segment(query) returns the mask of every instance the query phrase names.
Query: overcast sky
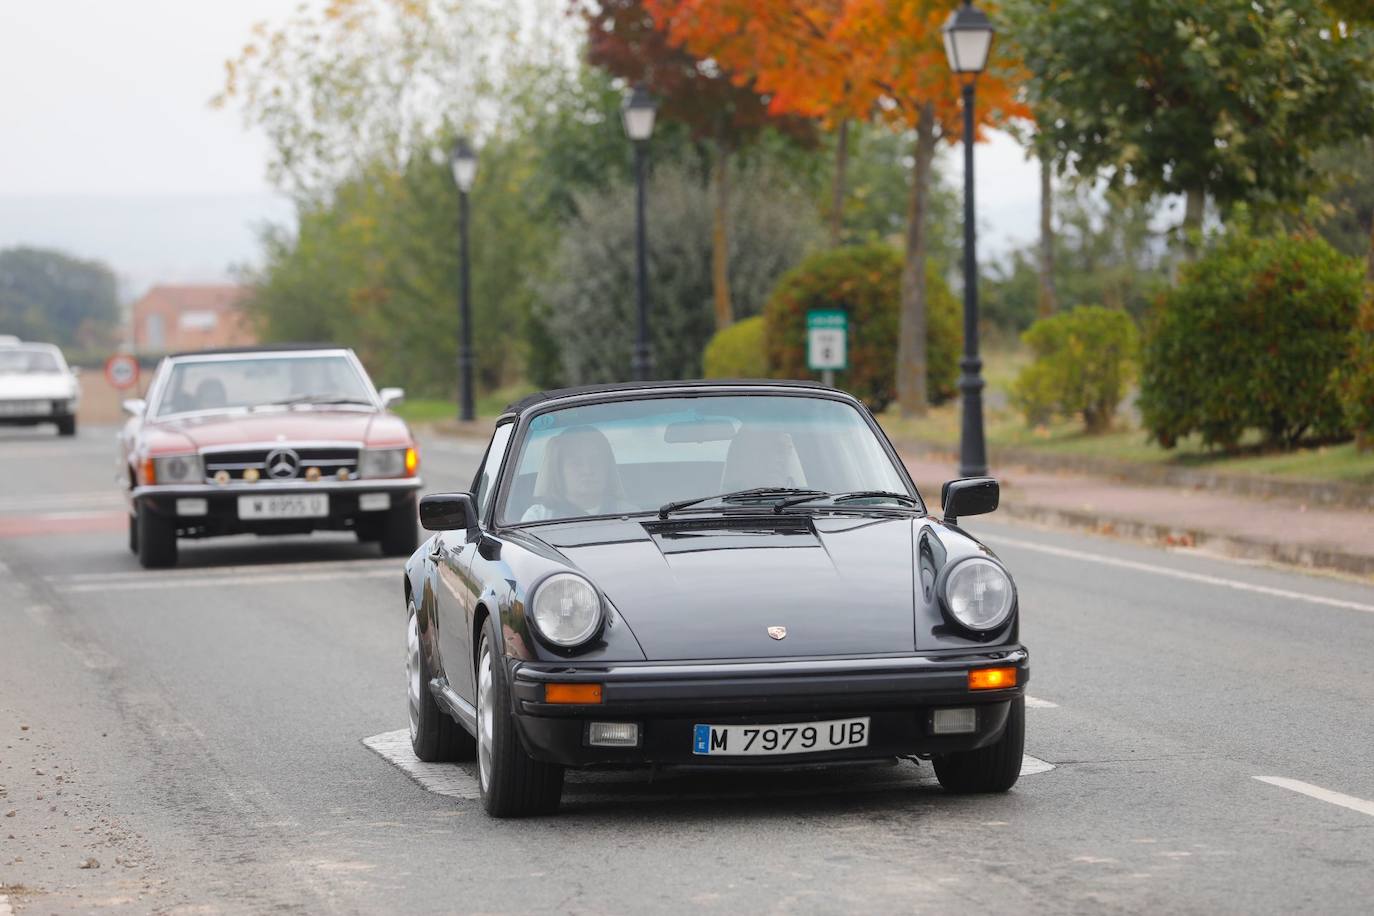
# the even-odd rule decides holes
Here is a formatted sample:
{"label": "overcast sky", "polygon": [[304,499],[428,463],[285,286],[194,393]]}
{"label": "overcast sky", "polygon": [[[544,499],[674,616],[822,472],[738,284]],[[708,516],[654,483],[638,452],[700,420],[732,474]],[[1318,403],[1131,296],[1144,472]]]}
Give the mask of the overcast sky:
{"label": "overcast sky", "polygon": [[[256,223],[289,219],[289,209],[273,193],[264,176],[268,147],[260,134],[245,129],[236,110],[210,110],[208,100],[223,86],[223,63],[247,41],[250,27],[259,20],[280,21],[295,5],[294,0],[0,0],[0,246],[22,243],[62,246],[75,254],[107,259],[135,290],[164,276],[170,280],[223,279],[230,264],[257,260]],[[1002,137],[978,149],[979,219],[988,256],[1035,237],[1038,178],[1013,142]],[[945,171],[951,181],[961,181],[962,157],[947,154]],[[564,0],[529,0],[561,11]]]}

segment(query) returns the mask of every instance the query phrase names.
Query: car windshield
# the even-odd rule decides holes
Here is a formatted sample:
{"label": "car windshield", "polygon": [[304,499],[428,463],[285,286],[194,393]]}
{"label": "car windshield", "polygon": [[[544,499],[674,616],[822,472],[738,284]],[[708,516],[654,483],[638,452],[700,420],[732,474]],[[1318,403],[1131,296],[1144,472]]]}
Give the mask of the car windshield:
{"label": "car windshield", "polygon": [[61,372],[61,367],[55,354],[51,350],[35,348],[0,348],[0,374],[35,374]]}
{"label": "car windshield", "polygon": [[194,359],[174,362],[163,389],[154,415],[161,416],[192,412],[335,404],[375,405],[371,388],[350,359],[341,354],[306,354],[272,355],[255,354],[242,357]]}
{"label": "car windshield", "polygon": [[[855,406],[829,398],[777,395],[709,395],[622,400],[553,410],[534,417],[523,440],[499,518],[505,524],[659,510],[675,502],[694,501],[693,509],[719,509],[723,506],[768,505],[803,494],[853,494],[859,491],[896,494],[895,498],[872,497],[863,503],[893,507],[918,505],[872,428]],[[806,507],[856,506],[856,502],[833,503],[820,498]]]}

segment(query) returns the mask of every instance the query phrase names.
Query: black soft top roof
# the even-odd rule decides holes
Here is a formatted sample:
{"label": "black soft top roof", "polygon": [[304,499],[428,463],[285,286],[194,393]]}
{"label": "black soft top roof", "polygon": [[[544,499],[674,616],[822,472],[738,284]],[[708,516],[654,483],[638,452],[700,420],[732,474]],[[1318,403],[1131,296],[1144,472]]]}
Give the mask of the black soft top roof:
{"label": "black soft top roof", "polygon": [[771,379],[694,379],[661,381],[608,383],[547,390],[531,394],[509,405],[502,415],[518,415],[536,406],[549,401],[588,394],[646,391],[677,388],[721,389],[747,387],[782,387],[841,393],[836,389],[814,381]]}
{"label": "black soft top roof", "polygon": [[317,343],[282,343],[276,344],[253,345],[177,352],[166,354],[166,358],[179,358],[188,357],[300,351],[323,350],[350,350],[348,346],[341,344]]}

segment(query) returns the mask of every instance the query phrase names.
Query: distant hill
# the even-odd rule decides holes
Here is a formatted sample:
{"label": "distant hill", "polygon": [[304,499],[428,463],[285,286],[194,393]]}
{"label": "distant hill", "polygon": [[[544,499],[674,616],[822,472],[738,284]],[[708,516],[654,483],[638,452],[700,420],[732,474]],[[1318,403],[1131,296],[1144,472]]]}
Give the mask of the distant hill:
{"label": "distant hill", "polygon": [[131,195],[0,195],[0,248],[22,245],[59,249],[77,257],[104,260],[119,276],[121,300],[132,300],[158,282],[213,282],[230,280],[230,265],[257,263],[261,257],[255,228],[265,223],[293,224],[293,210],[287,200],[274,194],[239,194]]}

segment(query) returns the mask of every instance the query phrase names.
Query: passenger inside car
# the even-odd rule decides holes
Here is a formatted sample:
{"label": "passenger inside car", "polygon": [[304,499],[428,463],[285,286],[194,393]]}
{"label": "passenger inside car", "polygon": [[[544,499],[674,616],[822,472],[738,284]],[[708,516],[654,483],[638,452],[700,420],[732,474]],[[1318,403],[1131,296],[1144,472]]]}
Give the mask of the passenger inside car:
{"label": "passenger inside car", "polygon": [[778,430],[743,427],[734,436],[727,451],[720,487],[722,493],[761,487],[806,487],[805,475],[791,434]]}

